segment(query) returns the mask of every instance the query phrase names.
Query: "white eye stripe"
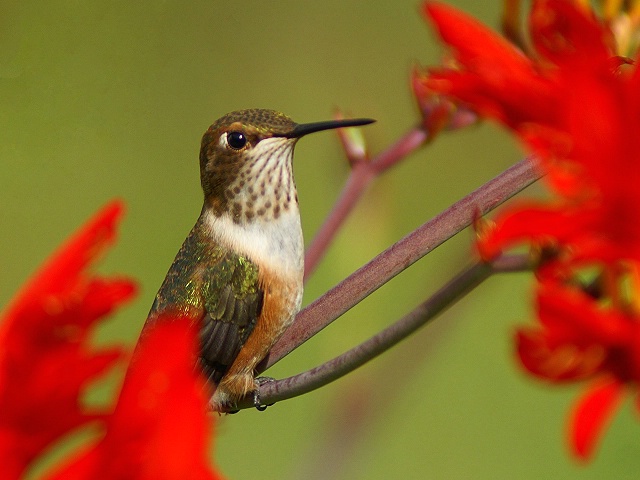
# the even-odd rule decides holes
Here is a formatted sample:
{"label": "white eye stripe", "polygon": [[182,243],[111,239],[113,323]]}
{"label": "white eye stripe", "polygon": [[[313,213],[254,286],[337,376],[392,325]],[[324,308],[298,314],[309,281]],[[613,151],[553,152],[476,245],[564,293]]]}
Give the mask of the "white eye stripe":
{"label": "white eye stripe", "polygon": [[224,134],[220,136],[219,141],[219,145],[224,148],[225,148],[229,147],[227,139],[228,132],[225,132]]}

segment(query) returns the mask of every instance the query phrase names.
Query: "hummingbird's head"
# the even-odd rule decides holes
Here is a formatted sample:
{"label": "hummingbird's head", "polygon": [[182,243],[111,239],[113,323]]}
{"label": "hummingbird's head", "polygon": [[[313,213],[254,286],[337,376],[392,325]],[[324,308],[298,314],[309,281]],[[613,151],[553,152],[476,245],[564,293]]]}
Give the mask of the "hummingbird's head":
{"label": "hummingbird's head", "polygon": [[236,224],[260,219],[278,218],[282,213],[293,206],[297,207],[297,195],[292,170],[293,149],[298,139],[309,133],[326,129],[367,124],[373,120],[339,120],[306,124],[297,124],[287,116],[277,111],[262,109],[251,109],[232,112],[218,119],[204,134],[201,145],[200,158],[200,175],[205,198],[205,208],[210,208],[216,217],[228,212]]}

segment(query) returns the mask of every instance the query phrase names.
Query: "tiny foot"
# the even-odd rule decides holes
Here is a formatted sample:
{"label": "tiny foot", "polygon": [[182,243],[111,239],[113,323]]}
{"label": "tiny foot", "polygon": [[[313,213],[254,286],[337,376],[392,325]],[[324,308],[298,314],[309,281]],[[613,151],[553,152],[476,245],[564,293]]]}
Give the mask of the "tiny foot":
{"label": "tiny foot", "polygon": [[[258,388],[254,392],[253,397],[254,407],[259,411],[266,411],[267,407],[273,405],[273,403],[266,405],[262,405],[260,398],[260,392]],[[258,387],[264,384],[275,381],[275,379],[271,377],[261,376],[263,377],[257,377],[255,380]]]}

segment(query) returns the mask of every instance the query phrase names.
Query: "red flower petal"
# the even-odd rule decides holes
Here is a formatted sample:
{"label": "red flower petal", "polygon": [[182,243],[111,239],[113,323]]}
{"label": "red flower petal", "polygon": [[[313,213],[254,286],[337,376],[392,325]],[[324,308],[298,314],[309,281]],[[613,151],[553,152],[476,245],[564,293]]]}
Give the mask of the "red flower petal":
{"label": "red flower petal", "polygon": [[516,129],[522,118],[551,118],[555,113],[557,104],[553,85],[537,73],[532,62],[519,50],[502,37],[496,34],[473,18],[454,8],[438,2],[425,2],[423,11],[428,20],[432,20],[444,40],[454,48],[456,57],[460,64],[460,69],[433,69],[423,80],[425,86],[433,91],[451,95],[470,105],[481,114],[496,118]]}
{"label": "red flower petal", "polygon": [[511,247],[515,244],[525,242],[540,246],[549,246],[553,247],[561,243],[567,243],[588,224],[589,218],[584,210],[571,210],[558,205],[544,204],[528,202],[514,205],[500,213],[495,221],[497,225],[479,238],[477,246],[482,258],[486,260],[490,260],[499,254],[503,249]]}
{"label": "red flower petal", "polygon": [[494,256],[511,241],[554,242],[565,252],[564,265],[596,261],[611,262],[640,261],[640,190],[640,173],[636,134],[640,127],[640,97],[637,72],[618,71],[615,66],[612,34],[605,25],[571,2],[559,0],[536,0],[530,17],[531,33],[540,58],[533,63],[502,38],[463,13],[439,3],[425,3],[424,11],[435,23],[444,40],[453,47],[460,65],[457,69],[438,69],[421,80],[431,90],[450,95],[478,110],[507,124],[537,153],[548,182],[561,198],[548,206],[546,212],[525,207],[518,219],[515,208],[502,217],[489,240],[481,239],[480,249],[484,258]]}
{"label": "red flower petal", "polygon": [[90,330],[98,320],[134,295],[136,288],[132,281],[123,279],[111,280],[91,278],[85,271],[89,265],[115,238],[116,225],[122,211],[122,204],[114,202],[102,210],[51,257],[42,269],[35,274],[5,311],[0,322],[0,443],[0,463],[3,467],[3,475],[7,472],[15,473],[14,478],[20,475],[40,452],[52,442],[72,429],[96,418],[96,414],[87,413],[80,403],[79,397],[86,386],[113,365],[123,355],[119,347],[93,352],[87,347]]}
{"label": "red flower petal", "polygon": [[568,337],[574,341],[593,342],[606,347],[623,348],[633,335],[635,328],[634,320],[622,314],[617,309],[601,307],[596,300],[586,294],[579,288],[549,282],[539,288],[538,300],[539,318],[542,323],[556,329],[564,329],[570,332]]}
{"label": "red flower petal", "polygon": [[612,420],[613,416],[623,397],[623,385],[617,380],[610,380],[593,386],[582,397],[574,407],[569,424],[569,441],[573,452],[578,458],[585,460],[590,458],[596,446],[599,439]]}
{"label": "red flower petal", "polygon": [[210,420],[207,416],[208,395],[205,381],[193,368],[198,339],[194,328],[189,325],[190,319],[167,319],[150,331],[141,344],[125,380],[119,402],[113,415],[107,423],[107,432],[103,440],[93,448],[53,475],[50,480],[63,479],[67,480],[97,478],[124,479],[140,479],[161,478],[166,480],[187,478],[198,479],[216,479],[222,477],[208,466],[207,456]]}
{"label": "red flower petal", "polygon": [[556,64],[569,68],[599,68],[604,65],[609,68],[612,54],[615,50],[615,40],[609,29],[597,21],[594,16],[590,16],[573,2],[569,2],[565,0],[535,0],[529,19],[532,38],[537,52]]}
{"label": "red flower petal", "polygon": [[535,329],[531,328],[521,329],[516,334],[517,352],[522,365],[531,373],[541,378],[554,382],[585,379],[601,373],[613,374],[622,382],[638,379],[637,359],[640,354],[640,345],[635,341],[640,335],[640,329],[635,320],[612,308],[604,308],[578,288],[548,281],[543,283],[539,289],[537,300],[538,316],[541,326]]}
{"label": "red flower petal", "polygon": [[528,372],[541,379],[556,383],[586,379],[599,372],[605,359],[604,351],[599,345],[577,345],[569,343],[558,343],[545,330],[519,329],[516,335],[517,354],[522,365]]}
{"label": "red flower petal", "polygon": [[456,48],[458,59],[468,68],[478,68],[484,71],[488,62],[502,67],[513,66],[522,71],[530,73],[532,64],[521,52],[505,39],[492,31],[474,18],[455,8],[443,3],[432,1],[423,3],[423,12],[427,20],[432,20],[443,40]]}
{"label": "red flower petal", "polygon": [[123,204],[117,201],[109,204],[100,211],[56,252],[49,259],[15,298],[11,307],[5,312],[4,317],[10,317],[29,308],[46,308],[43,304],[48,298],[68,292],[69,288],[74,286],[86,267],[92,262],[96,260],[115,239],[116,227],[123,212]]}

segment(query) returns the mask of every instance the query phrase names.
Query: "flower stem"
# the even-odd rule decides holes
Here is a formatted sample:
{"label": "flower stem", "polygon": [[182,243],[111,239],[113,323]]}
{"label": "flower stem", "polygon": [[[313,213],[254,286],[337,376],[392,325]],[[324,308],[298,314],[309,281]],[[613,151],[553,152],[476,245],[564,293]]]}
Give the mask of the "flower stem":
{"label": "flower stem", "polygon": [[305,308],[298,314],[294,323],[272,349],[267,360],[261,366],[261,372],[281,359],[402,271],[469,225],[478,213],[485,214],[538,179],[540,175],[535,166],[535,162],[525,158],[451,206],[441,213],[383,252]]}
{"label": "flower stem", "polygon": [[[499,257],[493,264],[478,262],[464,269],[422,304],[393,324],[364,342],[339,356],[317,367],[297,375],[273,382],[263,384],[260,388],[260,397],[263,404],[269,404],[304,394],[321,387],[349,373],[389,349],[415,332],[488,278],[495,272],[507,271],[511,272],[527,270],[530,266],[528,255]],[[251,406],[251,402],[241,403],[240,408]]]}
{"label": "flower stem", "polygon": [[413,128],[390,147],[370,160],[363,160],[355,163],[339,197],[329,215],[308,247],[305,257],[305,280],[313,273],[335,235],[347,217],[370,184],[375,178],[426,143],[429,138],[428,133],[422,128]]}

